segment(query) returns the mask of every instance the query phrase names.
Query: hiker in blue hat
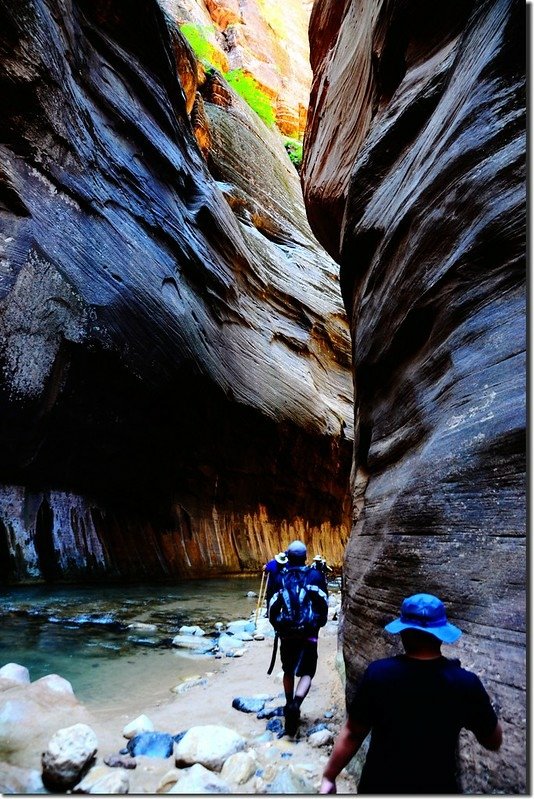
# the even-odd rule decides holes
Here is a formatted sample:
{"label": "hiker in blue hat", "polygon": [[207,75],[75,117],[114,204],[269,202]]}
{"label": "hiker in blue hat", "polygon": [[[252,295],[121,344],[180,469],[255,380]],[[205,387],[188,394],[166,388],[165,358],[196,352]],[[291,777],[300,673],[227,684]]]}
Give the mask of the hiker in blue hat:
{"label": "hiker in blue hat", "polygon": [[402,603],[400,617],[385,626],[386,632],[400,634],[405,652],[397,656],[374,661],[367,668],[352,700],[347,706],[348,718],[337,739],[323,774],[320,793],[336,793],[336,778],[358,750],[367,735],[371,733],[369,748],[358,786],[358,793],[395,794],[461,794],[456,772],[456,751],[461,728],[471,730],[481,745],[491,751],[499,750],[502,740],[502,729],[487,693],[477,675],[462,668],[458,659],[448,659],[441,654],[441,643],[453,644],[460,636],[462,631],[447,620],[444,604],[434,595],[421,593],[406,598]]}

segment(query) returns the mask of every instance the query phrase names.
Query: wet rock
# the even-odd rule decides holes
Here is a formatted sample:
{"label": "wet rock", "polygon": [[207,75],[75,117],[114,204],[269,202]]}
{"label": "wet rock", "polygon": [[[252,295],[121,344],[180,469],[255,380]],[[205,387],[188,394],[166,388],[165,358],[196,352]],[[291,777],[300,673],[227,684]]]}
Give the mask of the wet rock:
{"label": "wet rock", "polygon": [[28,669],[25,667],[15,663],[8,663],[0,668],[0,679],[5,679],[18,684],[30,684],[30,677]]}
{"label": "wet rock", "polygon": [[173,747],[175,742],[174,738],[170,734],[161,732],[145,732],[137,735],[130,740],[127,745],[125,750],[121,750],[121,754],[129,753],[132,757],[143,755],[148,757],[167,758],[171,756],[173,752]]}
{"label": "wet rock", "polygon": [[183,625],[179,628],[178,633],[180,635],[190,635],[203,636],[207,633],[198,625]]}
{"label": "wet rock", "polygon": [[95,733],[87,724],[77,724],[70,727],[58,730],[48,743],[48,747],[41,757],[43,782],[48,788],[63,791],[73,787],[83,775],[93,760],[97,751],[98,743]]}
{"label": "wet rock", "polygon": [[188,766],[194,763],[199,763],[213,770],[220,770],[228,757],[244,748],[245,744],[245,739],[233,730],[226,727],[214,725],[204,725],[190,728],[179,742],[175,744],[174,749],[175,762],[178,767]]}
{"label": "wet rock", "polygon": [[225,762],[221,771],[221,778],[230,784],[241,785],[245,783],[255,774],[258,764],[254,752],[249,751],[245,752],[238,752],[230,756]]}
{"label": "wet rock", "polygon": [[257,718],[262,719],[264,718],[269,719],[284,715],[284,706],[276,706],[278,707],[265,708],[257,713]]}
{"label": "wet rock", "polygon": [[157,630],[157,625],[151,623],[137,622],[133,622],[127,625],[127,629],[138,630],[150,632],[151,631],[153,632]]}
{"label": "wet rock", "polygon": [[309,728],[306,732],[306,734],[308,737],[313,734],[320,731],[326,730],[330,729],[329,728],[327,724],[323,722],[318,722],[320,723],[315,724]]}
{"label": "wet rock", "polygon": [[131,739],[140,734],[146,732],[154,732],[154,726],[151,720],[146,715],[142,714],[123,728],[123,738]]}
{"label": "wet rock", "polygon": [[281,720],[277,717],[269,720],[266,726],[266,730],[267,730],[276,734],[284,731],[284,724]]}
{"label": "wet rock", "polygon": [[167,793],[172,794],[193,794],[204,793],[208,794],[231,793],[229,786],[216,774],[199,763],[196,763],[189,768],[185,769],[180,772],[180,778]]}
{"label": "wet rock", "polygon": [[258,713],[263,710],[265,704],[265,700],[251,697],[235,697],[232,702],[232,707],[246,713]]}
{"label": "wet rock", "polygon": [[185,693],[195,686],[205,685],[209,682],[207,678],[203,678],[199,676],[200,677],[186,679],[181,683],[171,689],[173,693],[181,694]]}
{"label": "wet rock", "polygon": [[199,654],[206,654],[213,650],[215,646],[215,642],[212,640],[199,635],[187,635],[177,634],[172,640],[172,646],[179,648],[193,650]]}
{"label": "wet rock", "polygon": [[130,777],[125,769],[115,769],[110,772],[106,766],[96,766],[90,770],[86,776],[72,789],[72,793],[95,794],[102,794],[111,795],[128,793]]}

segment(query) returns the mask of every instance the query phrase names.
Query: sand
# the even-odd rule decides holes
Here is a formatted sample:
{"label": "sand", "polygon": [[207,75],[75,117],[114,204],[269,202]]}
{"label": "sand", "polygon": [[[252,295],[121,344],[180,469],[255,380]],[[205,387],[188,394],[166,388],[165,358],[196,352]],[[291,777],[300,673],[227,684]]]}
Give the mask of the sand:
{"label": "sand", "polygon": [[[309,745],[305,732],[313,724],[325,721],[336,733],[345,718],[343,685],[336,664],[337,642],[337,622],[330,620],[320,633],[318,670],[309,693],[301,708],[302,722],[299,735],[292,739],[284,736],[269,743],[256,744],[253,739],[265,732],[266,720],[232,708],[232,700],[238,696],[249,697],[259,694],[280,695],[280,705],[284,704],[281,667],[279,653],[272,675],[266,675],[272,652],[272,638],[246,643],[246,653],[240,658],[206,659],[204,672],[196,671],[187,676],[205,678],[205,684],[194,685],[182,694],[173,693],[163,684],[152,701],[141,707],[133,695],[130,709],[122,714],[109,716],[104,708],[93,714],[92,726],[99,740],[99,763],[108,755],[116,753],[127,744],[122,734],[123,727],[142,712],[152,721],[155,730],[175,734],[196,725],[216,724],[231,728],[246,738],[263,759],[267,754],[278,769],[288,768],[288,764],[298,768],[303,767],[310,784],[317,790],[331,746],[316,748]],[[139,757],[137,768],[130,771],[130,793],[155,793],[161,777],[173,767],[173,760]],[[351,776],[343,771],[338,780],[338,793],[355,794],[355,783]],[[239,789],[244,793],[258,792],[261,782],[253,781]],[[334,713],[331,718],[325,717],[325,713]]]}

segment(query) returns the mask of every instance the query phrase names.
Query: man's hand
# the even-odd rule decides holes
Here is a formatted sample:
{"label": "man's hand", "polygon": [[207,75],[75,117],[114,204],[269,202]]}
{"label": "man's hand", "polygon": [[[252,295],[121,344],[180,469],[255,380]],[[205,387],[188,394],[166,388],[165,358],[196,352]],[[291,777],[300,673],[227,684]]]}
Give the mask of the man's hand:
{"label": "man's hand", "polygon": [[337,792],[336,785],[335,781],[333,781],[323,776],[319,792],[319,794],[336,794]]}

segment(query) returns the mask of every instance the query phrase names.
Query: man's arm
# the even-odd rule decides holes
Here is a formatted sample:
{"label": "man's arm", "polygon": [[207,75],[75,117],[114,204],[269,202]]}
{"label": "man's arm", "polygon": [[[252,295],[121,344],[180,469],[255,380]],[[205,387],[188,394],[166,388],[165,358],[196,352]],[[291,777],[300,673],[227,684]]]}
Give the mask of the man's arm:
{"label": "man's arm", "polygon": [[331,754],[324,771],[319,793],[322,794],[329,794],[336,793],[336,779],[341,770],[346,766],[359,749],[362,743],[369,732],[370,728],[348,718],[344,726],[341,730],[336,741]]}
{"label": "man's arm", "polygon": [[491,751],[498,751],[502,743],[502,728],[500,722],[498,721],[492,733],[488,735],[475,734],[478,741],[483,747]]}

